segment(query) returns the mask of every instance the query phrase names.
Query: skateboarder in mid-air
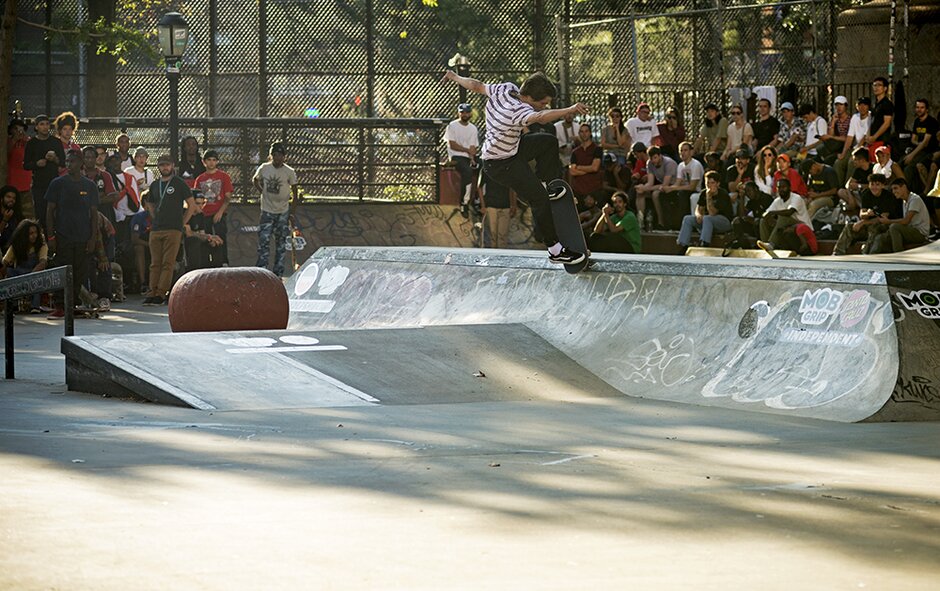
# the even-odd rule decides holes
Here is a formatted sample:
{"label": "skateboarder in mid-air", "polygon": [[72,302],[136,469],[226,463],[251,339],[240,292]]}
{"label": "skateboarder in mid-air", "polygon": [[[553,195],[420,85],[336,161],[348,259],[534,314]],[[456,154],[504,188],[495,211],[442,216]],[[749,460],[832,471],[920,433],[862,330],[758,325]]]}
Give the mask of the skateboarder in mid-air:
{"label": "skateboarder in mid-air", "polygon": [[[552,123],[569,115],[585,115],[588,111],[585,105],[578,103],[563,109],[548,109],[556,93],[554,84],[542,73],[533,74],[524,81],[521,88],[512,83],[486,84],[472,78],[459,76],[455,72],[447,70],[442,82],[452,81],[471,91],[489,97],[485,107],[486,131],[481,155],[484,174],[490,179],[514,189],[519,198],[531,206],[536,223],[549,250],[549,260],[554,263],[571,265],[582,262],[588,254],[567,250],[558,240],[549,201],[564,197],[571,198],[564,186],[547,189],[546,184],[562,176],[561,164],[558,157],[558,143],[554,134],[538,133],[523,134],[523,127],[538,124]],[[536,172],[532,171],[528,163],[536,160]]]}

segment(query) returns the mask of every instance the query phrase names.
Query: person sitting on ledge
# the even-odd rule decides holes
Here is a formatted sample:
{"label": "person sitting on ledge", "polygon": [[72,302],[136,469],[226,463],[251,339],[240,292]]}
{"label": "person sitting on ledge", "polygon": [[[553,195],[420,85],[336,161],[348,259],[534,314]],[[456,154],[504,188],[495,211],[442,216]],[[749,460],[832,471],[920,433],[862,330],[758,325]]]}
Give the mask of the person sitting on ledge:
{"label": "person sitting on ledge", "polygon": [[594,231],[589,238],[589,249],[594,252],[641,253],[641,243],[640,226],[634,211],[629,206],[629,198],[625,192],[616,192],[611,199],[612,204],[605,205],[600,218],[595,226]]}
{"label": "person sitting on ledge", "polygon": [[683,219],[679,236],[677,241],[680,248],[679,254],[684,254],[691,242],[691,235],[694,228],[700,231],[700,240],[699,245],[706,247],[710,246],[714,232],[727,232],[732,229],[731,220],[734,216],[732,204],[727,191],[720,186],[720,174],[715,171],[705,172],[705,190],[700,193],[696,213],[692,215],[686,215]]}

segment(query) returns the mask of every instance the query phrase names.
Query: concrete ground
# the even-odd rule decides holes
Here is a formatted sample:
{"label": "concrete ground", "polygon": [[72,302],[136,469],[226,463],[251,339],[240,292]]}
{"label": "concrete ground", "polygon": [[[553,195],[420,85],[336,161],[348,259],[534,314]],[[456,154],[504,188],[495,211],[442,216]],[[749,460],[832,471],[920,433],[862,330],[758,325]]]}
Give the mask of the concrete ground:
{"label": "concrete ground", "polygon": [[[841,424],[624,398],[583,397],[566,401],[512,401],[291,410],[205,412],[65,391],[60,323],[37,317],[16,317],[17,381],[0,383],[0,589],[784,589],[936,589],[940,565],[940,423]],[[76,334],[167,331],[166,308],[146,308],[127,304],[102,320],[76,320]],[[212,380],[212,361],[194,352],[193,363],[206,365],[205,380]]]}

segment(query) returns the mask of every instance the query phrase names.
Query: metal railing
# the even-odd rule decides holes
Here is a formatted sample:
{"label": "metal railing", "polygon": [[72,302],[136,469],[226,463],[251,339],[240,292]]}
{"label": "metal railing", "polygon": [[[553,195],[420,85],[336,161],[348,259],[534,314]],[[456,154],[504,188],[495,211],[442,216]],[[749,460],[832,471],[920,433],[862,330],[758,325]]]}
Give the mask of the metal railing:
{"label": "metal railing", "polygon": [[4,301],[5,331],[5,379],[15,379],[14,354],[14,305],[19,298],[50,292],[64,291],[64,326],[65,336],[74,336],[73,289],[73,274],[71,264],[49,270],[39,271],[16,277],[0,280],[0,300]]}
{"label": "metal railing", "polygon": [[[219,167],[231,176],[235,189],[234,201],[253,203],[260,198],[251,181],[258,166],[266,161],[270,144],[281,141],[287,149],[287,162],[297,173],[301,195],[306,200],[358,200],[408,202],[439,202],[443,127],[448,123],[441,119],[384,119],[184,118],[179,121],[181,138],[192,136],[199,142],[200,152],[210,149],[216,150],[220,157]],[[169,153],[169,122],[161,118],[88,118],[81,120],[76,140],[82,145],[104,145],[113,150],[116,135],[125,131],[131,138],[132,150],[137,146],[146,147],[150,156],[148,164],[156,172],[156,160],[161,153]]]}

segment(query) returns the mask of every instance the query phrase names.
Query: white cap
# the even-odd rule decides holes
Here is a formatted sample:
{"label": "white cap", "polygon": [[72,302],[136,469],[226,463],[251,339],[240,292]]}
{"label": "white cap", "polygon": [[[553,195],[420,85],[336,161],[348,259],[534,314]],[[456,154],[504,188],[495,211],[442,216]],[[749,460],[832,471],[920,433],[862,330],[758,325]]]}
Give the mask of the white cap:
{"label": "white cap", "polygon": [[835,104],[840,104],[848,105],[848,99],[844,96],[840,95],[835,98],[834,103]]}
{"label": "white cap", "polygon": [[793,111],[794,107],[792,103],[790,102],[785,102],[780,105],[780,110],[788,110]]}

